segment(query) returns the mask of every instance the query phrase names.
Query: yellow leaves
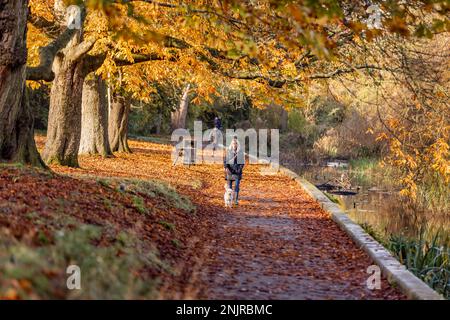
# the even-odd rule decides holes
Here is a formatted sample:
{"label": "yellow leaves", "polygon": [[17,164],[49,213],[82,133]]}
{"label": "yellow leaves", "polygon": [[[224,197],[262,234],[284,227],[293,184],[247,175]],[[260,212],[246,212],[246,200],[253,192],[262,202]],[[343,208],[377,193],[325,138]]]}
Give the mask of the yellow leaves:
{"label": "yellow leaves", "polygon": [[25,279],[13,279],[8,281],[7,289],[3,291],[3,294],[0,293],[0,299],[7,300],[19,300],[24,298],[24,294],[28,295],[32,294],[33,285],[32,284],[29,280]]}
{"label": "yellow leaves", "polygon": [[1,299],[8,300],[16,300],[20,299],[20,297],[17,291],[18,290],[12,289],[14,288],[10,288],[5,292],[4,296],[0,296]]}
{"label": "yellow leaves", "polygon": [[40,47],[46,46],[50,41],[45,35],[44,33],[39,30],[29,23],[28,25],[27,38],[28,39],[27,44],[28,53],[27,64],[30,66],[38,66],[40,61],[39,56],[39,51]]}
{"label": "yellow leaves", "polygon": [[385,25],[389,30],[389,31],[393,33],[397,33],[403,36],[409,36],[410,32],[406,24],[406,21],[402,18],[398,16],[394,16],[392,19],[388,19],[385,21]]}
{"label": "yellow leaves", "polygon": [[399,193],[403,196],[410,198],[413,200],[416,200],[418,187],[415,181],[414,174],[410,171],[402,180],[401,178],[401,182],[404,187]]}
{"label": "yellow leaves", "polygon": [[284,63],[281,68],[281,73],[287,77],[290,78],[296,77],[298,75],[297,73],[297,69],[294,63]]}
{"label": "yellow leaves", "polygon": [[387,137],[386,133],[382,132],[376,139],[376,141],[388,140],[386,139],[388,139],[388,135]]}
{"label": "yellow leaves", "polygon": [[190,102],[192,103],[190,104],[196,104],[196,105],[200,103],[201,99],[200,101],[200,96],[197,95],[197,96],[193,98]]}
{"label": "yellow leaves", "polygon": [[48,21],[54,21],[54,17],[52,13],[53,7],[53,1],[31,0],[29,0],[29,5],[32,9],[33,14],[44,18]]}
{"label": "yellow leaves", "polygon": [[39,88],[41,87],[41,83],[36,81],[26,81],[26,83],[27,87],[28,87],[34,90]]}
{"label": "yellow leaves", "polygon": [[438,103],[435,99],[433,103],[434,109],[422,108],[417,109],[416,104],[421,100],[417,96],[412,103],[407,104],[409,110],[413,110],[414,122],[409,123],[404,120],[394,119],[387,121],[394,137],[389,140],[390,151],[385,160],[398,169],[400,173],[400,182],[403,187],[401,194],[416,200],[417,195],[418,185],[428,180],[450,182],[450,148],[448,143],[449,135],[449,129],[448,122],[442,118],[442,112],[445,113],[446,105]]}
{"label": "yellow leaves", "polygon": [[390,128],[394,129],[398,127],[400,122],[399,121],[399,120],[395,118],[392,118],[388,120],[388,124]]}
{"label": "yellow leaves", "polygon": [[432,163],[431,168],[443,177],[444,177],[445,181],[449,183],[450,177],[450,171],[449,146],[447,142],[442,139],[438,139],[435,143],[430,146],[428,152],[431,158],[430,162]]}
{"label": "yellow leaves", "polygon": [[85,24],[84,25],[84,32],[89,34],[93,34],[94,33],[105,37],[107,36],[108,28],[108,20],[103,11],[97,10],[90,10],[88,13]]}
{"label": "yellow leaves", "polygon": [[298,23],[302,23],[304,20],[304,12],[298,5],[294,4],[290,4],[289,6],[288,4],[288,9],[290,12],[292,16]]}

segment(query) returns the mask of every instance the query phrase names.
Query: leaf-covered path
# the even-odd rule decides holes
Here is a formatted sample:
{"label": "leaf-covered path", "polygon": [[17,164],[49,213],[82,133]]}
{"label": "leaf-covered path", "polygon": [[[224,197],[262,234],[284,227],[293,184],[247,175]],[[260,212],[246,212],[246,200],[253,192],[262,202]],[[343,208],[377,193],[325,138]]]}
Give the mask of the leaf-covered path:
{"label": "leaf-covered path", "polygon": [[139,141],[130,141],[134,154],[116,154],[116,158],[80,157],[80,169],[53,167],[55,171],[65,173],[72,176],[83,175],[126,177],[161,180],[170,183],[177,191],[190,197],[197,208],[197,219],[188,226],[183,221],[169,220],[177,230],[187,229],[186,234],[190,234],[188,241],[181,246],[177,271],[172,284],[169,278],[161,290],[160,298],[243,299],[404,299],[403,295],[383,278],[381,290],[369,290],[366,285],[367,267],[373,264],[367,255],[355,246],[353,242],[305,192],[293,181],[282,175],[262,175],[260,166],[246,165],[241,188],[241,200],[239,206],[230,210],[223,207],[224,178],[222,165],[171,166],[171,145]]}
{"label": "leaf-covered path", "polygon": [[372,264],[370,260],[336,225],[320,207],[293,182],[283,176],[262,177],[256,172],[251,172],[243,183],[242,201],[240,206],[221,215],[217,225],[217,236],[210,246],[210,259],[206,260],[207,272],[205,278],[208,289],[204,297],[222,299],[397,299],[402,296],[383,279],[381,290],[372,291],[366,288],[367,267]]}

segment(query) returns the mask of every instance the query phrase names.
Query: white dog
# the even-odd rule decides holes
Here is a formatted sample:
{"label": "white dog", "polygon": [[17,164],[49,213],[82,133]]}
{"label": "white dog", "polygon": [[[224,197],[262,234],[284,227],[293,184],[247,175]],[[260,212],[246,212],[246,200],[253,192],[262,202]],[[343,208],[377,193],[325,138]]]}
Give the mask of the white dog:
{"label": "white dog", "polygon": [[225,183],[224,203],[225,207],[231,208],[232,207],[233,195],[233,190],[226,184]]}

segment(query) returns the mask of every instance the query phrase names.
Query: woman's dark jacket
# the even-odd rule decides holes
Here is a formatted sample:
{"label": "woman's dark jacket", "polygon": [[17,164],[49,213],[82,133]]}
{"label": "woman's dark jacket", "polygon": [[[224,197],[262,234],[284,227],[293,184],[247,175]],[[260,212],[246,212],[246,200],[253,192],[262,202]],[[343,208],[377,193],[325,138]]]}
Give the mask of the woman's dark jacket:
{"label": "woman's dark jacket", "polygon": [[215,118],[214,120],[214,124],[216,128],[220,130],[222,128],[222,124],[220,118]]}
{"label": "woman's dark jacket", "polygon": [[238,150],[237,154],[233,151],[228,149],[224,163],[224,168],[229,170],[231,174],[226,173],[225,175],[225,179],[228,180],[234,180],[241,179],[245,160],[243,152]]}

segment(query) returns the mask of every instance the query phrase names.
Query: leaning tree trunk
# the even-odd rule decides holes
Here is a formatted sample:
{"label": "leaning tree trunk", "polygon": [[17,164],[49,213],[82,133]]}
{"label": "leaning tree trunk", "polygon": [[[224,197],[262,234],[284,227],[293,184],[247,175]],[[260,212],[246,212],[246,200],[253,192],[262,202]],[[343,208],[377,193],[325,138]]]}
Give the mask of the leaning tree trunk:
{"label": "leaning tree trunk", "polygon": [[[87,72],[83,66],[84,62],[84,58],[89,50],[94,46],[95,40],[89,40],[83,41],[83,32],[82,28],[75,33],[67,44],[64,49],[60,50],[54,59],[52,67],[55,75],[52,85],[50,97],[50,102],[47,135],[47,139],[43,153],[44,160],[48,163],[54,163],[74,167],[78,167],[78,155],[81,133],[81,114],[83,82]],[[57,2],[64,6],[63,2],[59,1]]]}
{"label": "leaning tree trunk", "polygon": [[45,166],[41,159],[36,147],[33,134],[33,118],[26,100],[25,91],[27,50],[26,47],[26,32],[28,8],[28,0],[0,0],[0,160],[19,162],[31,164],[37,166]]}
{"label": "leaning tree trunk", "polygon": [[117,151],[130,153],[131,151],[128,145],[128,120],[130,108],[130,100],[124,97],[113,94],[110,109],[108,130],[110,146],[113,152]]}
{"label": "leaning tree trunk", "polygon": [[59,53],[54,62],[55,78],[53,82],[51,91],[47,134],[47,138],[43,154],[44,159],[48,164],[52,163],[74,167],[78,166],[78,155],[81,133],[81,112],[83,79],[82,60],[74,60],[69,56]]}
{"label": "leaning tree trunk", "polygon": [[188,111],[189,101],[189,97],[188,97],[190,86],[188,83],[183,91],[182,97],[178,109],[172,112],[171,115],[171,121],[172,129],[174,130],[180,128],[185,128],[186,124],[186,119]]}
{"label": "leaning tree trunk", "polygon": [[108,106],[106,84],[102,78],[92,73],[86,77],[83,85],[82,102],[81,133],[81,138],[79,150],[79,154],[99,154],[106,157],[112,155],[108,137]]}

